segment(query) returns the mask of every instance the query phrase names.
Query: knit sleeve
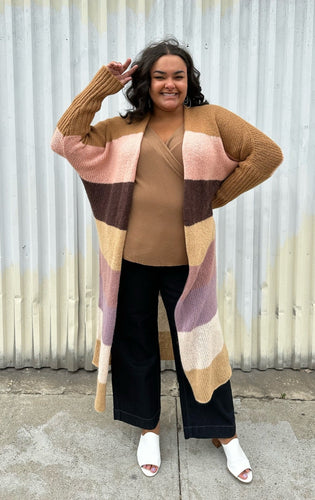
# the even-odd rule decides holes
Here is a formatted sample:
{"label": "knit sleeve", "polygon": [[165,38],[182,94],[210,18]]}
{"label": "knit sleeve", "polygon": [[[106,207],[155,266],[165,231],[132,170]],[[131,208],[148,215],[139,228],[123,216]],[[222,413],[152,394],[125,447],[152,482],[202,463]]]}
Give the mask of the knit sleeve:
{"label": "knit sleeve", "polygon": [[67,137],[78,137],[83,144],[104,145],[104,126],[100,123],[93,127],[90,125],[96,112],[100,109],[103,99],[107,96],[116,93],[124,87],[110,72],[104,65],[96,74],[87,87],[79,94],[75,98],[69,107],[59,120],[51,142],[52,149],[57,153],[69,159],[65,146]]}
{"label": "knit sleeve", "polygon": [[233,171],[221,184],[212,203],[212,208],[217,208],[223,206],[241,194],[256,186],[271,176],[274,171],[279,165],[283,158],[281,150],[270,138],[253,126],[235,114],[219,106],[215,106],[215,117],[216,121],[226,154],[232,159],[237,161],[238,165]]}

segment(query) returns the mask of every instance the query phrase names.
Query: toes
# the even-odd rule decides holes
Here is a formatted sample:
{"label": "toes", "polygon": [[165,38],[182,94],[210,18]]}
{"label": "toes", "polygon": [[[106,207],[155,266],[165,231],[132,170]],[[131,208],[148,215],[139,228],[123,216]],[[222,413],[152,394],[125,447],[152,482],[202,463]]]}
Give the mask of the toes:
{"label": "toes", "polygon": [[240,473],[238,477],[240,477],[242,479],[246,480],[248,477],[250,470],[251,469],[248,469],[244,470],[244,471]]}
{"label": "toes", "polygon": [[146,469],[152,471],[150,472],[155,473],[158,469],[158,467],[154,465],[148,464],[141,466]]}

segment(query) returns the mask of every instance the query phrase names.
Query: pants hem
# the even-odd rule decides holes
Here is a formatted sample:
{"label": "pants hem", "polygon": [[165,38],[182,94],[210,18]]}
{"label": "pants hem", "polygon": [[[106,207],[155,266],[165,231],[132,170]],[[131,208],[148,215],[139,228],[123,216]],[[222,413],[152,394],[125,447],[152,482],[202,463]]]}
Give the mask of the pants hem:
{"label": "pants hem", "polygon": [[123,411],[122,410],[114,409],[114,420],[118,420],[131,425],[138,427],[142,429],[154,429],[157,425],[159,421],[160,417],[160,410],[151,418],[148,419],[136,416]]}
{"label": "pants hem", "polygon": [[200,439],[219,438],[229,438],[234,436],[236,432],[236,426],[200,426],[202,427],[194,426],[184,426],[184,435],[185,439],[194,438]]}

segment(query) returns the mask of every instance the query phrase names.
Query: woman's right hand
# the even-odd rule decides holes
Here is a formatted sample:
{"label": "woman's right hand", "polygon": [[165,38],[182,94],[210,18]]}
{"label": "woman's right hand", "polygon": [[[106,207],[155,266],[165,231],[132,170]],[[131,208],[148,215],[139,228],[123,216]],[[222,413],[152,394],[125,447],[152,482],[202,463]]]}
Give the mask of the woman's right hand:
{"label": "woman's right hand", "polygon": [[107,68],[111,73],[114,76],[119,80],[122,85],[124,85],[129,82],[132,78],[132,74],[135,72],[138,67],[137,65],[133,66],[132,68],[127,71],[126,71],[132,61],[129,57],[124,64],[117,62],[113,61],[108,64]]}

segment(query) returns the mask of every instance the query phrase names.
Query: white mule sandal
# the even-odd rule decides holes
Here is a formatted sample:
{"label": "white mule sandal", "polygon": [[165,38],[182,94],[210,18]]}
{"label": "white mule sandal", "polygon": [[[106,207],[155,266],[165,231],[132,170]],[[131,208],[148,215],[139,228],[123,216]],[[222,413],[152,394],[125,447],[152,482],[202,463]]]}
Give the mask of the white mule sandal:
{"label": "white mule sandal", "polygon": [[[137,451],[137,460],[140,467],[143,473],[147,476],[151,477],[156,475],[159,470],[161,463],[160,449],[159,440],[159,435],[152,432],[148,432],[143,435],[141,435]],[[148,464],[155,465],[157,468],[156,472],[146,469],[143,466]]]}
{"label": "white mule sandal", "polygon": [[238,476],[247,469],[251,469],[251,467],[249,461],[240,445],[238,438],[234,438],[227,444],[223,444],[217,439],[212,440],[213,444],[218,448],[222,445],[225,454],[227,459],[227,467],[230,473],[240,481],[246,483],[250,483],[252,480],[252,472],[251,470],[246,474],[248,475],[247,479],[243,479]]}

